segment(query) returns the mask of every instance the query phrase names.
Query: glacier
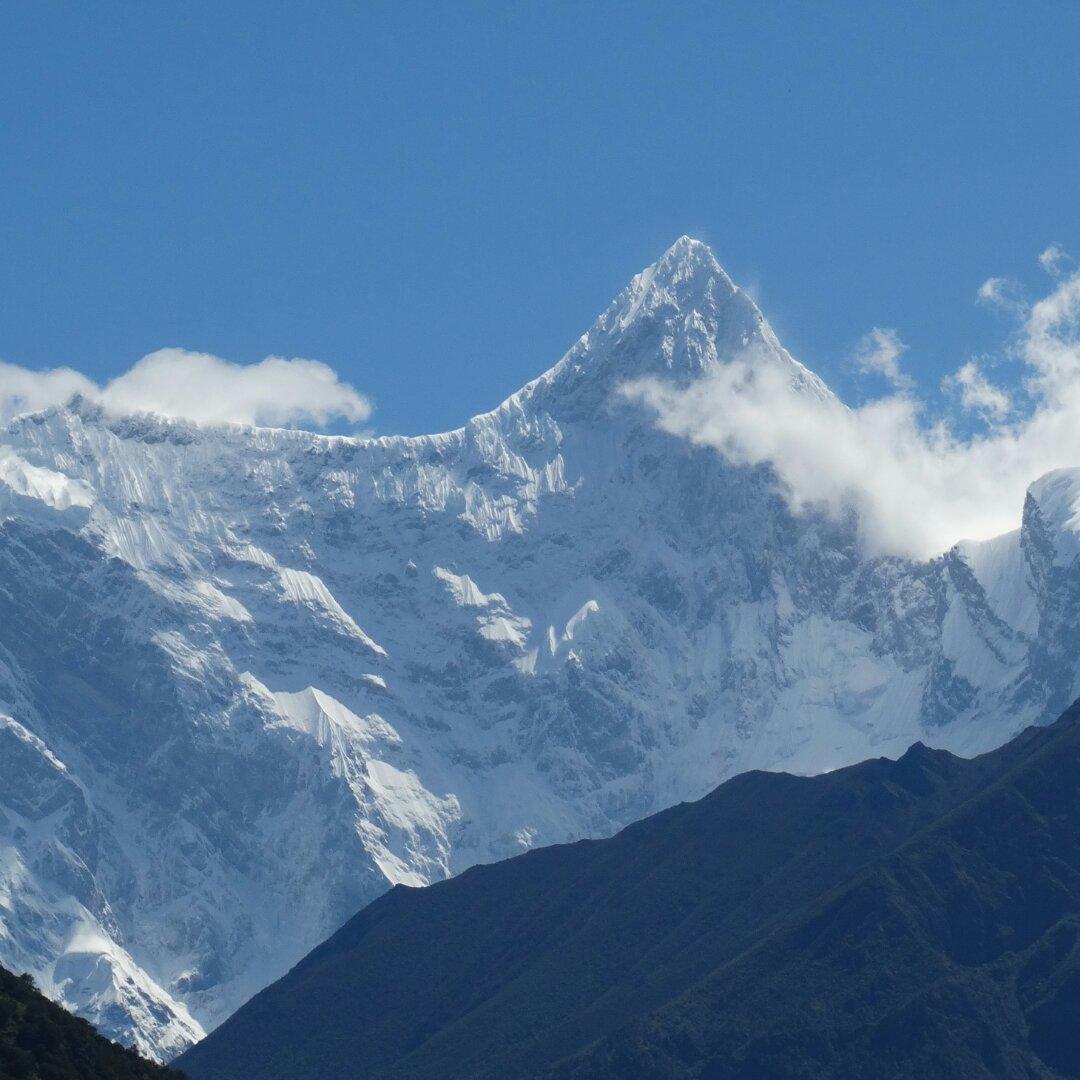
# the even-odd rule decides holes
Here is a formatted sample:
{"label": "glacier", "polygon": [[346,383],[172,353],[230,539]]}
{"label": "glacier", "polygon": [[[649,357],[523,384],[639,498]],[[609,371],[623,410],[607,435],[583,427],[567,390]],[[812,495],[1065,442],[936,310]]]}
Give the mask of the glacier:
{"label": "glacier", "polygon": [[44,990],[116,1038],[164,1060],[189,1046],[391,884],[423,884],[538,845],[602,835],[754,767],[819,773],[873,755],[896,756],[917,740],[965,754],[995,747],[1027,724],[1052,719],[1080,694],[1080,470],[1059,470],[1030,486],[1019,531],[922,562],[862,553],[853,519],[790,510],[768,466],[740,466],[660,431],[645,409],[617,393],[624,382],[649,375],[683,387],[748,350],[808,396],[832,392],[784,349],[752,299],[729,279],[705,245],[685,237],[633,281],[551,370],[455,432],[419,437],[356,438],[118,414],[85,400],[14,419],[0,435],[0,964],[32,973]]}

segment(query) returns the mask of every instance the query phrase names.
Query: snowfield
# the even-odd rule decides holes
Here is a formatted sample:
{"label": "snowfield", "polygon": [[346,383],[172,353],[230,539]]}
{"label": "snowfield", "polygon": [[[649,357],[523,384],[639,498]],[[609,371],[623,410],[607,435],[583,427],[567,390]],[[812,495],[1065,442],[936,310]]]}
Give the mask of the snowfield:
{"label": "snowfield", "polygon": [[997,746],[1027,723],[1053,718],[1080,693],[1080,470],[1058,471],[1031,486],[1020,531],[922,563],[861,555],[853,521],[790,512],[768,467],[733,467],[719,454],[659,432],[647,411],[617,394],[624,381],[653,375],[683,386],[749,349],[807,395],[831,392],[782,348],[752,300],[726,277],[704,245],[684,238],[631,284],[553,369],[462,429],[428,437],[359,439],[108,414],[85,402],[20,418],[0,433],[0,960],[119,1039],[165,1059],[200,1037],[392,883],[423,884],[536,845],[604,834],[752,767],[818,772],[874,755],[897,755],[918,739],[965,754]]}

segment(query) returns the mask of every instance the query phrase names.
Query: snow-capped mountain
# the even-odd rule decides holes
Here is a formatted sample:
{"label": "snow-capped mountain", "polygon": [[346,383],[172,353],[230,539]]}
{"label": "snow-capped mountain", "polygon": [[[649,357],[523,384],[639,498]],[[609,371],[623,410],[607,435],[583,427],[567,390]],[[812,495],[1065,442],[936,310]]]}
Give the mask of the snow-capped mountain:
{"label": "snow-capped mountain", "polygon": [[118,1038],[165,1058],[197,1039],[390,884],[427,882],[534,845],[605,833],[753,766],[813,772],[904,749],[916,739],[966,753],[1000,744],[1025,723],[1054,717],[1080,692],[1080,469],[1053,473],[1030,488],[1021,531],[923,563],[861,556],[853,522],[790,512],[768,467],[740,467],[659,431],[647,411],[616,393],[625,381],[648,374],[684,385],[748,350],[810,396],[831,392],[783,349],[751,299],[731,283],[705,246],[684,237],[629,285],[556,366],[492,411],[445,435],[364,440],[106,414],[86,401],[15,420],[0,439],[0,959]]}

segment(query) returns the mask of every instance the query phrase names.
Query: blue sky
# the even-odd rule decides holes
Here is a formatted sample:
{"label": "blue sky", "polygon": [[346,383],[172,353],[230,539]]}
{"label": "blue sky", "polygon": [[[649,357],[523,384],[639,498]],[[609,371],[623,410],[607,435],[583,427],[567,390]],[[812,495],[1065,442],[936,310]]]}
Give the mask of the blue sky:
{"label": "blue sky", "polygon": [[0,359],[36,369],[68,364],[101,381],[161,346],[182,346],[249,363],[270,354],[322,359],[375,401],[378,432],[418,432],[456,426],[552,364],[624,282],[684,231],[707,240],[736,280],[751,287],[786,344],[850,400],[872,391],[852,376],[851,350],[871,326],[895,327],[910,349],[903,359],[926,393],[968,356],[993,348],[1010,329],[1006,319],[974,301],[978,285],[990,275],[1015,275],[1036,295],[1050,287],[1036,257],[1052,241],[1080,251],[1080,3],[602,4],[39,4],[10,5],[0,46]]}

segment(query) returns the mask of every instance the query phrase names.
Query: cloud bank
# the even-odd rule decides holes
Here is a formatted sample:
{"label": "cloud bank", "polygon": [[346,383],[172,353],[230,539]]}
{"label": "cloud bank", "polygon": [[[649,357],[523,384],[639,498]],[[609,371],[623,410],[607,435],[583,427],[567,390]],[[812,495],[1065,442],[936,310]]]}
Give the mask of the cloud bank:
{"label": "cloud bank", "polygon": [[0,361],[0,424],[16,415],[66,403],[77,393],[116,413],[151,412],[170,417],[182,417],[203,423],[235,423],[265,426],[308,426],[321,428],[335,421],[364,422],[371,414],[371,403],[325,364],[314,360],[270,357],[253,364],[236,364],[209,354],[165,348],[140,359],[130,370],[101,386],[69,367],[37,372]]}
{"label": "cloud bank", "polygon": [[[789,375],[767,357],[750,354],[738,358],[695,385],[681,390],[651,378],[623,387],[624,394],[654,410],[661,429],[717,449],[735,464],[772,464],[789,504],[798,512],[820,507],[834,514],[855,510],[862,543],[872,553],[924,558],[943,552],[960,539],[987,539],[1018,527],[1027,485],[1051,469],[1080,464],[1080,271],[1059,280],[1049,296],[1018,308],[1018,332],[1008,356],[1024,368],[1021,405],[988,380],[976,362],[968,361],[945,382],[957,394],[961,408],[977,413],[984,423],[975,435],[961,435],[946,422],[927,423],[925,405],[906,389],[854,409],[834,398],[820,399],[793,386]],[[904,386],[897,356],[887,340],[870,367]],[[984,287],[979,294],[996,300],[1001,290]],[[1052,267],[1059,271],[1064,258],[1055,256]],[[873,356],[874,338],[868,337],[867,346]]]}

